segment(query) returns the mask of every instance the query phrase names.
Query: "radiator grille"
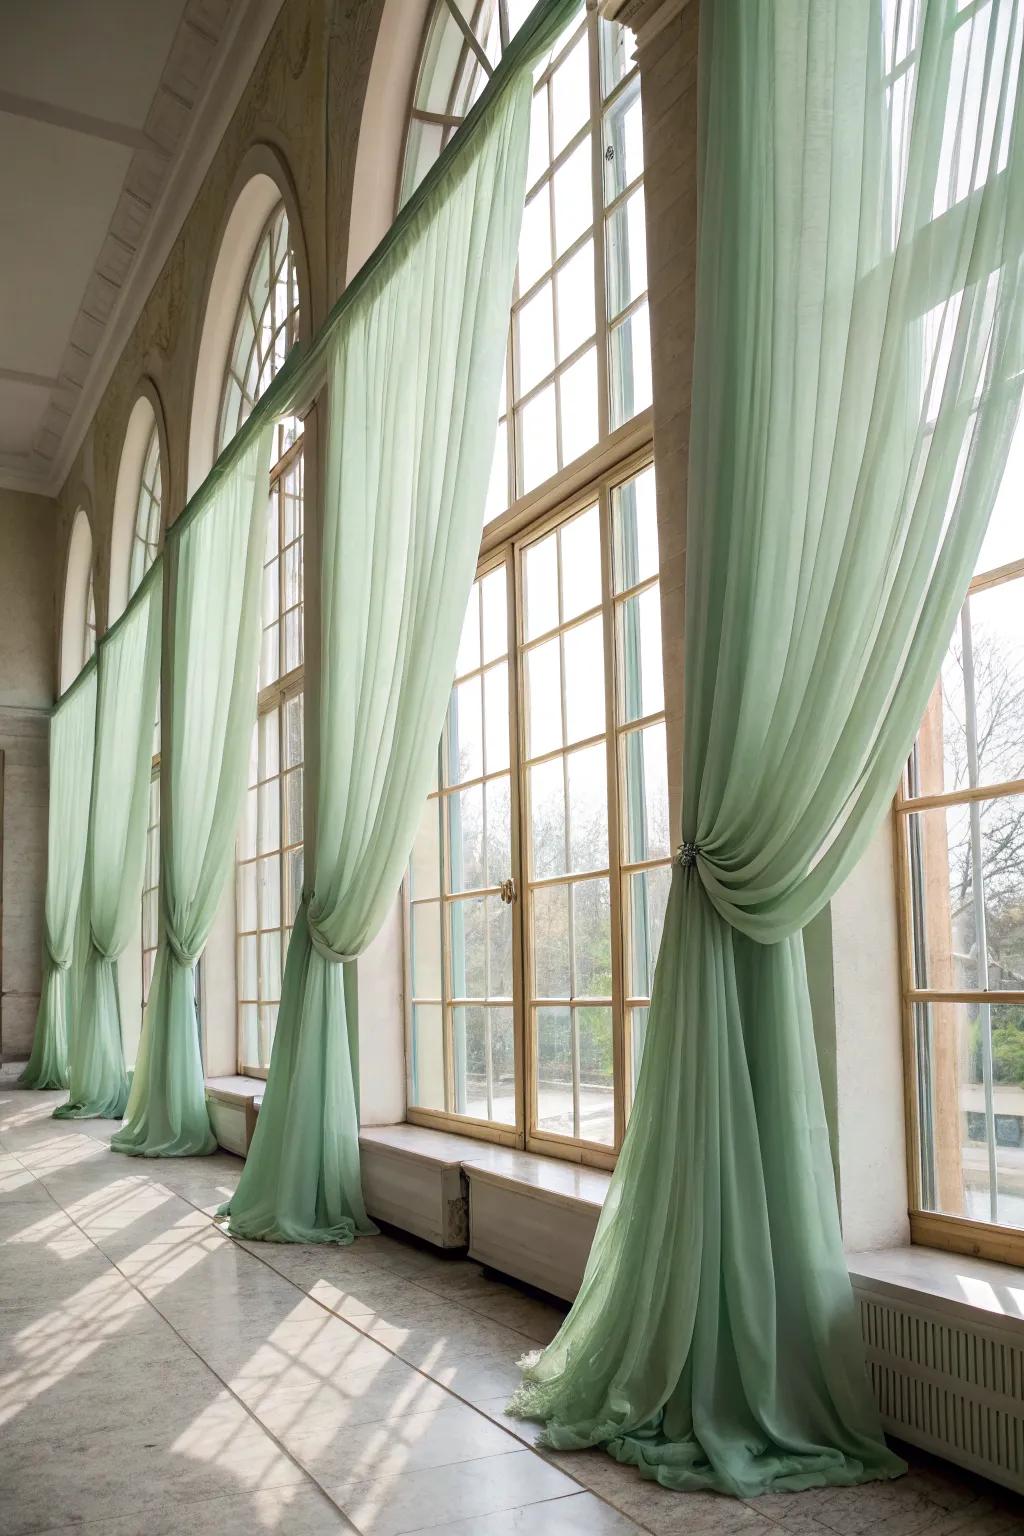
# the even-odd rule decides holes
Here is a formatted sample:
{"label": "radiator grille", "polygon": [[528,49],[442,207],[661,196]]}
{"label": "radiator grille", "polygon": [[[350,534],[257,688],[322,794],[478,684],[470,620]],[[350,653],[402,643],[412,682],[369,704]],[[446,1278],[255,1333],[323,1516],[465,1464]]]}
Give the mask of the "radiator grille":
{"label": "radiator grille", "polygon": [[1024,1493],[1024,1348],[985,1329],[950,1321],[906,1304],[860,1295],[858,1299],[870,1376],[886,1430]]}

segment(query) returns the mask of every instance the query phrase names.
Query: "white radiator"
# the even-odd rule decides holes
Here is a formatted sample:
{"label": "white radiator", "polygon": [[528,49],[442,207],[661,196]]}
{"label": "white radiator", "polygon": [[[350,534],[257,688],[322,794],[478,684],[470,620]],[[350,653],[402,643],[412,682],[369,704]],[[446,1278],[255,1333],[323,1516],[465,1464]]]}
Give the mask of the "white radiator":
{"label": "white radiator", "polygon": [[1024,1322],[1007,1325],[996,1316],[954,1317],[929,1305],[929,1297],[884,1295],[863,1278],[853,1276],[871,1380],[887,1432],[1024,1494]]}

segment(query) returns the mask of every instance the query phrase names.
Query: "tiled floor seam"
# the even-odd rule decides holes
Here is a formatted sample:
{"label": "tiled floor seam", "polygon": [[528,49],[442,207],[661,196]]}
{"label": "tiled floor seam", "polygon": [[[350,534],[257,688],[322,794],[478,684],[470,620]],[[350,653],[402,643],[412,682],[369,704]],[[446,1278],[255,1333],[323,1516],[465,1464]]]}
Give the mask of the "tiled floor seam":
{"label": "tiled floor seam", "polygon": [[[100,1246],[80,1224],[46,1184],[16,1153],[9,1154],[15,1157],[25,1172],[40,1184],[76,1229],[96,1250],[109,1266],[119,1274],[144,1303],[156,1313],[181,1342],[244,1410],[247,1415],[268,1437],[309,1483],[329,1499],[344,1523],[344,1528],[360,1536],[359,1529],[327,1490],[265,1424],[259,1419],[251,1407],[244,1401],[159,1308]],[[184,1501],[198,1504],[211,1501],[200,1499]],[[186,1204],[194,1204],[186,1199]]]}

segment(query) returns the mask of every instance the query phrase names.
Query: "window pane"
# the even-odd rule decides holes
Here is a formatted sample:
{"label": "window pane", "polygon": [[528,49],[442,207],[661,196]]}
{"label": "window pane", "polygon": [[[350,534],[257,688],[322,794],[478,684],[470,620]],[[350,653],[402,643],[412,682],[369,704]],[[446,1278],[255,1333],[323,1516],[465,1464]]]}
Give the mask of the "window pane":
{"label": "window pane", "polygon": [[550,267],[552,259],[551,240],[550,196],[546,183],[536,195],[526,203],[523,216],[518,257],[519,286],[521,291],[527,291],[541,275]]}
{"label": "window pane", "polygon": [[[978,1220],[1024,1229],[1024,1181],[1021,1174],[1024,1139],[1024,1006],[941,1002],[915,1005],[915,1027],[919,1062],[927,1062],[923,1108],[922,1182],[926,1208]],[[991,1063],[992,1094],[989,1105],[984,1085],[986,1057]],[[990,1156],[994,1164],[995,1180],[990,1177]]]}
{"label": "window pane", "polygon": [[573,364],[559,375],[558,383],[562,434],[562,464],[571,464],[597,442],[599,434],[597,362],[596,349],[591,348]]}
{"label": "window pane", "polygon": [[483,674],[485,739],[484,744],[484,765],[486,773],[490,774],[509,768],[509,707],[508,668],[506,662],[500,662]]}
{"label": "window pane", "polygon": [[496,779],[488,781],[484,787],[485,804],[487,816],[486,883],[491,886],[497,886],[512,874],[510,780],[506,774]]}
{"label": "window pane", "polygon": [[553,534],[527,547],[524,558],[524,575],[526,614],[526,639],[532,639],[555,628],[559,621],[556,535]]}
{"label": "window pane", "polygon": [[548,87],[544,85],[534,93],[531,112],[529,155],[527,173],[527,185],[531,188],[548,167],[551,159],[548,114]]}
{"label": "window pane", "polygon": [[659,723],[637,731],[626,733],[622,739],[626,791],[624,813],[622,818],[624,857],[627,862],[637,862],[670,856],[668,805],[666,733],[664,723]]}
{"label": "window pane", "polygon": [[284,767],[290,768],[303,762],[303,696],[299,694],[288,699],[283,706],[284,726]]}
{"label": "window pane", "polygon": [[671,866],[666,866],[635,872],[627,876],[625,881],[627,910],[625,914],[626,994],[633,998],[649,997],[652,991],[654,968],[660,946],[671,880]]}
{"label": "window pane", "polygon": [[613,573],[616,592],[626,590],[659,573],[659,558],[654,469],[652,464],[632,478],[613,488],[611,497],[612,519]]}
{"label": "window pane", "polygon": [[578,1038],[580,1081],[580,1122],[577,1134],[584,1140],[612,1145],[614,1138],[614,1052],[611,1008],[584,1007],[573,1011]]}
{"label": "window pane", "polygon": [[660,712],[664,706],[664,682],[660,602],[658,588],[655,584],[619,605],[617,617],[618,625],[619,707],[620,719],[624,723]]}
{"label": "window pane", "polygon": [[455,1108],[458,1113],[505,1123],[515,1123],[514,1036],[511,1008],[473,1004],[453,1008],[453,1057],[456,1097]]}
{"label": "window pane", "polygon": [[642,295],[647,287],[646,240],[644,194],[642,186],[613,211],[608,221],[606,237],[608,301],[609,318],[614,318],[635,299]]}
{"label": "window pane", "polygon": [[553,299],[552,284],[548,282],[518,310],[516,315],[518,379],[518,396],[522,396],[553,370],[555,358],[554,342]]}
{"label": "window pane", "polygon": [[487,997],[492,998],[512,998],[512,908],[496,896],[489,896],[485,899],[488,957],[488,976]]}
{"label": "window pane", "polygon": [[575,965],[575,982],[573,995],[579,997],[611,997],[612,989],[609,887],[607,878],[576,882],[572,888],[573,904],[573,946]]}
{"label": "window pane", "polygon": [[583,873],[608,866],[607,757],[606,746],[602,743],[568,755],[567,761],[570,821],[569,864],[572,873]]}
{"label": "window pane", "polygon": [[412,944],[412,990],[415,997],[421,999],[440,999],[442,995],[441,944],[441,906],[439,902],[415,903],[411,910]]}
{"label": "window pane", "polygon": [[572,1136],[575,1132],[570,1010],[566,1008],[538,1008],[536,1012],[537,1056],[537,1107],[539,1128],[562,1136]]}
{"label": "window pane", "polygon": [[253,932],[257,926],[256,867],[254,863],[246,863],[238,865],[238,909],[237,920],[239,932]]}
{"label": "window pane", "polygon": [[444,1061],[442,1009],[439,1004],[417,1004],[413,1008],[411,1039],[410,1082],[410,1096],[412,1104],[441,1111],[446,1108],[444,1085]]}
{"label": "window pane", "polygon": [[531,856],[530,871],[532,879],[546,879],[566,872],[565,807],[563,764],[559,757],[530,769],[528,774],[531,835]]}
{"label": "window pane", "polygon": [[603,620],[599,615],[565,631],[563,636],[566,680],[566,736],[568,742],[579,741],[603,732],[605,727]]}
{"label": "window pane", "polygon": [[549,384],[523,406],[517,416],[522,458],[522,492],[528,492],[554,474],[558,467],[554,384]]}
{"label": "window pane", "polygon": [[643,132],[639,76],[622,93],[604,116],[604,153],[603,158],[606,202],[610,202],[625,190],[643,171]]}
{"label": "window pane", "polygon": [[480,583],[483,635],[483,654],[482,659],[485,664],[507,654],[508,644],[507,617],[507,586],[505,569],[503,564],[482,578]]}
{"label": "window pane", "polygon": [[561,256],[593,223],[593,208],[591,174],[591,146],[589,134],[569,156],[553,177],[555,220],[555,256]]}
{"label": "window pane", "polygon": [[537,757],[562,745],[562,708],[560,647],[558,638],[554,637],[530,649],[526,654],[526,672],[528,751],[529,757]]}
{"label": "window pane", "polygon": [[487,994],[486,976],[487,944],[484,897],[473,897],[451,903],[449,908],[450,934],[451,994],[455,998],[485,998]]}
{"label": "window pane", "polygon": [[558,357],[561,362],[573,353],[595,333],[594,251],[593,240],[588,240],[556,273],[555,283],[558,335]]}
{"label": "window pane", "polygon": [[446,797],[448,824],[448,841],[450,889],[456,891],[478,888],[484,884],[483,845],[483,785],[477,785]]}
{"label": "window pane", "polygon": [[647,305],[644,303],[612,331],[610,339],[611,403],[611,426],[615,428],[651,404],[652,397],[649,324]]}
{"label": "window pane", "polygon": [[553,142],[553,152],[556,157],[588,119],[590,109],[588,36],[586,32],[568,54],[553,75],[551,81]]}
{"label": "window pane", "polygon": [[456,664],[456,677],[462,677],[480,666],[480,648],[479,587],[475,584],[471,592],[463,622]]}
{"label": "window pane", "polygon": [[532,892],[534,975],[534,996],[550,998],[571,997],[570,973],[569,887],[562,885],[540,887]]}
{"label": "window pane", "polygon": [[454,688],[449,706],[447,733],[448,768],[449,782],[462,782],[480,777],[483,772],[483,732],[481,679],[477,674]]}
{"label": "window pane", "polygon": [[917,987],[930,990],[961,990],[981,987],[996,990],[1024,990],[1024,794],[930,809],[906,816],[915,917],[915,979]]}
{"label": "window pane", "polygon": [[[1024,581],[1014,580],[971,594],[958,621],[942,668],[941,685],[931,699],[919,740],[916,763],[912,765],[912,793],[921,794],[959,790],[975,785],[1005,783],[1024,775]],[[972,770],[971,757],[976,751],[976,764]]]}
{"label": "window pane", "polygon": [[594,505],[562,525],[559,530],[561,545],[562,617],[565,622],[601,604],[601,545],[598,507]]}

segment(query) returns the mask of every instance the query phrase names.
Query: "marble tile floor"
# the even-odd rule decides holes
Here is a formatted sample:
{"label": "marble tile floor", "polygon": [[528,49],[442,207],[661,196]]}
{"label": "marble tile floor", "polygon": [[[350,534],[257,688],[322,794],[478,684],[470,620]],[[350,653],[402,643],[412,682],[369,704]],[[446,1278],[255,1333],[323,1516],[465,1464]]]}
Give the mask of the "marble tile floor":
{"label": "marble tile floor", "polygon": [[87,1536],[237,1535],[278,1531],[296,1536],[348,1531],[373,1536],[429,1531],[439,1536],[827,1536],[1024,1536],[1024,1522],[1010,1495],[914,1452],[911,1474],[897,1483],[764,1498],[748,1504],[712,1495],[670,1493],[596,1451],[559,1455],[534,1448],[535,1427],[508,1420],[503,1407],[518,1378],[515,1359],[554,1335],[565,1308],[501,1280],[478,1265],[387,1234],[341,1249],[234,1243],[215,1227],[211,1215],[233,1188],[242,1164],[230,1155],[149,1163],[109,1152],[110,1123],[53,1121],[49,1112],[63,1095],[23,1093],[5,1068],[0,1088],[0,1536],[75,1530]]}

